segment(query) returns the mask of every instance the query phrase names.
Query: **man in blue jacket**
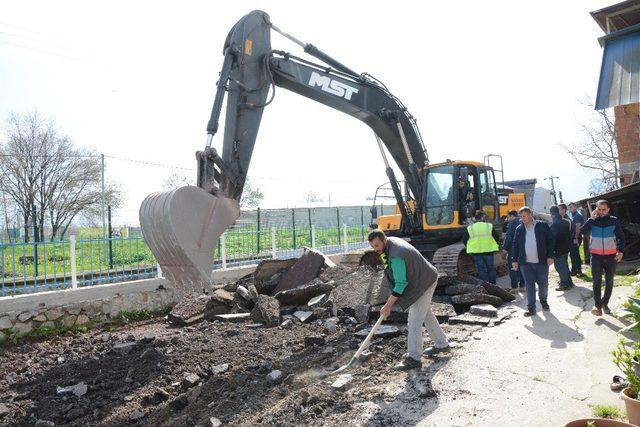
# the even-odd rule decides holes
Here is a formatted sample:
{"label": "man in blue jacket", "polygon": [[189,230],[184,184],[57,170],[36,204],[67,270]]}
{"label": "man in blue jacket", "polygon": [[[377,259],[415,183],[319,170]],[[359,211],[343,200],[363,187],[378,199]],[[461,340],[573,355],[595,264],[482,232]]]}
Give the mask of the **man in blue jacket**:
{"label": "man in blue jacket", "polygon": [[[449,342],[431,309],[431,302],[437,283],[437,269],[427,261],[417,249],[404,240],[396,237],[388,237],[380,230],[374,230],[369,233],[368,240],[374,251],[380,255],[381,260],[385,266],[383,281],[391,290],[391,295],[380,311],[380,317],[387,318],[391,312],[392,306],[397,303],[401,308],[408,311],[407,329],[408,337],[408,353],[403,360],[394,367],[395,370],[408,370],[422,367],[421,359],[423,354],[430,356],[450,350]],[[433,346],[428,348],[423,352],[423,342],[422,327],[423,323],[433,341]]]}
{"label": "man in blue jacket", "polygon": [[[584,224],[581,229],[581,233],[590,232],[590,243],[589,247],[590,253],[595,307],[591,310],[595,316],[602,316],[603,311],[607,314],[611,314],[608,303],[611,296],[614,282],[614,276],[617,262],[621,261],[625,244],[625,237],[619,221],[615,216],[609,215],[609,206],[607,200],[599,200],[596,204],[596,208],[592,211],[591,216]],[[605,277],[605,294],[601,297],[602,277],[604,271]]]}
{"label": "man in blue jacket", "polygon": [[549,267],[554,263],[553,254],[554,244],[552,234],[549,225],[545,222],[534,220],[531,209],[527,206],[520,208],[519,213],[522,223],[516,229],[514,241],[514,261],[511,266],[516,269],[521,269],[525,282],[528,310],[524,316],[532,316],[536,314],[536,282],[538,286],[538,294],[542,308],[546,311],[550,309],[547,301],[548,291],[548,279]]}
{"label": "man in blue jacket", "polygon": [[513,210],[508,212],[507,218],[508,220],[507,227],[502,248],[503,253],[507,253],[507,264],[510,268],[509,272],[511,284],[511,293],[515,295],[518,291],[523,292],[525,291],[525,284],[524,279],[520,270],[516,270],[511,267],[514,261],[513,254],[513,243],[515,236],[515,230],[521,223],[517,211]]}

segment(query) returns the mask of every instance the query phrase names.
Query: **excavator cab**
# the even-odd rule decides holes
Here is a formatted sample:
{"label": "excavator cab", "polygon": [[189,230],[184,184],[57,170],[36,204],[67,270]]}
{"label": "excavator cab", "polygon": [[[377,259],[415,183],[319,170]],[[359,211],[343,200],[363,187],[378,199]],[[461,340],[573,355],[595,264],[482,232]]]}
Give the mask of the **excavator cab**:
{"label": "excavator cab", "polygon": [[480,210],[485,212],[490,222],[498,221],[499,202],[493,169],[478,162],[468,161],[449,161],[427,166],[424,172],[425,203],[424,208],[423,228],[425,231],[438,229],[455,228],[463,228],[471,223],[476,212]]}

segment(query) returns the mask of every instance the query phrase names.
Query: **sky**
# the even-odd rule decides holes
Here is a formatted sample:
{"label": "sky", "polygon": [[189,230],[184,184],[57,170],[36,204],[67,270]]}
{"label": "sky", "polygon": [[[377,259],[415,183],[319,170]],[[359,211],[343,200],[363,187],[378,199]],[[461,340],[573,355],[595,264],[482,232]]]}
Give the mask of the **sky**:
{"label": "sky", "polygon": [[[542,185],[550,186],[543,178],[554,175],[566,201],[586,197],[590,178],[559,145],[575,145],[584,140],[579,125],[592,119],[593,112],[579,101],[595,96],[602,52],[597,40],[603,33],[589,14],[616,1],[577,0],[524,2],[503,1],[411,2],[348,2],[327,0],[316,6],[297,1],[170,2],[156,1],[112,1],[108,2],[26,0],[0,3],[0,121],[12,112],[22,113],[36,109],[54,120],[62,132],[70,136],[76,144],[106,155],[106,179],[119,184],[125,196],[124,206],[113,214],[115,225],[138,225],[138,208],[146,195],[163,189],[164,180],[177,173],[195,179],[195,152],[204,146],[225,37],[235,22],[251,10],[260,9],[270,14],[273,24],[303,41],[311,43],[356,71],[370,73],[383,81],[416,117],[431,160],[460,159],[481,161],[489,153],[503,155],[505,179],[537,178]],[[264,192],[263,208],[306,206],[306,197],[311,191],[324,200],[319,205],[366,205],[378,186],[386,181],[383,162],[371,131],[363,122],[280,88],[273,103],[265,109],[249,172],[250,181]],[[272,47],[305,57],[301,48],[277,34],[272,35]],[[222,130],[214,137],[214,146],[221,148]]]}

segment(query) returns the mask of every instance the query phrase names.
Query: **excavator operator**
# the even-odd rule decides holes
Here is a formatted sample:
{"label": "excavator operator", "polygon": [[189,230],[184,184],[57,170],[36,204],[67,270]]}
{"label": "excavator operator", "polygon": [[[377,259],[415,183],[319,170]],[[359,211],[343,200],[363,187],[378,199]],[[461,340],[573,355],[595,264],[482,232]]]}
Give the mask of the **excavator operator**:
{"label": "excavator operator", "polygon": [[465,174],[458,177],[458,182],[457,182],[459,198],[459,205],[460,219],[464,222],[469,216],[469,207],[471,204],[471,211],[473,208],[473,191],[469,182],[468,175]]}

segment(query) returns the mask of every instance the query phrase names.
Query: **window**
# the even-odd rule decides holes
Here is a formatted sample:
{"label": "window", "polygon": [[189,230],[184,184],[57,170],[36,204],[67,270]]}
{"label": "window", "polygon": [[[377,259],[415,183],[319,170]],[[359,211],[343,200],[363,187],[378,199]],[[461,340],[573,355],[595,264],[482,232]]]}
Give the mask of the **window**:
{"label": "window", "polygon": [[441,166],[443,167],[432,168],[427,171],[426,185],[426,198],[426,219],[428,225],[436,225],[449,224],[453,222],[454,205],[453,166]]}
{"label": "window", "polygon": [[491,220],[496,219],[496,208],[495,208],[497,197],[494,178],[492,170],[482,170],[480,173],[480,186],[481,208]]}

